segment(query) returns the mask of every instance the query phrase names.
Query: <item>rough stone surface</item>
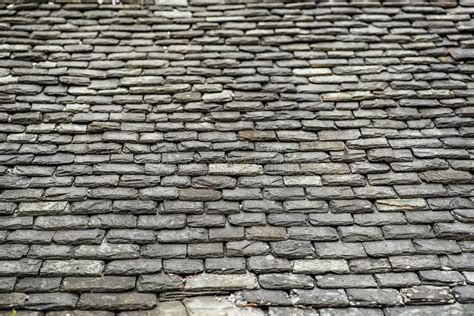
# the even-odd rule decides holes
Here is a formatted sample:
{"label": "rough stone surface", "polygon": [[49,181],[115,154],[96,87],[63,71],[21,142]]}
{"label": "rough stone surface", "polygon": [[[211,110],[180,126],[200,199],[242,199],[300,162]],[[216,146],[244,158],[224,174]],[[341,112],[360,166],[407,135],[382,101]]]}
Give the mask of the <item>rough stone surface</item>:
{"label": "rough stone surface", "polygon": [[228,301],[227,301],[225,297],[218,297],[205,296],[201,297],[197,297],[184,299],[183,303],[187,310],[188,316],[220,315],[232,315],[255,316],[261,316],[265,315],[264,312],[258,309],[240,307]]}
{"label": "rough stone surface", "polygon": [[155,306],[157,302],[156,300],[156,296],[152,294],[132,293],[103,294],[96,293],[86,293],[81,295],[78,305],[79,308],[87,309],[112,310],[126,310],[145,309],[149,309]]}
{"label": "rough stone surface", "polygon": [[0,0],[0,316],[9,315],[14,306],[18,316],[57,316],[328,315],[470,315],[474,309],[474,167],[474,1],[391,1],[177,0],[84,0],[26,1]]}
{"label": "rough stone surface", "polygon": [[185,289],[194,291],[201,290],[225,290],[248,289],[254,289],[258,287],[257,278],[252,274],[249,273],[245,274],[234,274],[236,275],[229,274],[225,275],[213,274],[202,274],[195,276],[188,277],[186,281]]}

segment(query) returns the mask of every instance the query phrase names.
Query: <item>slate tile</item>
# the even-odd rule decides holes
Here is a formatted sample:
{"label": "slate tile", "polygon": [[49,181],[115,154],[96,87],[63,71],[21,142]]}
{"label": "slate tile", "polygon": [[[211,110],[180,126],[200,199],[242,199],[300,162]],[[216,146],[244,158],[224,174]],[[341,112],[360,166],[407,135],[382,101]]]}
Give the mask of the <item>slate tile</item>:
{"label": "slate tile", "polygon": [[15,288],[16,278],[14,277],[1,277],[0,280],[2,281],[1,283],[0,292],[4,293],[5,292],[13,292],[14,288]]}
{"label": "slate tile", "polygon": [[[291,302],[289,296],[286,292],[279,290],[271,290],[260,289],[256,290],[245,290],[236,294],[240,297],[251,304],[264,305],[291,305]],[[250,313],[255,312],[253,311],[249,311]],[[259,311],[255,311],[257,313]]]}
{"label": "slate tile", "polygon": [[95,278],[93,277],[68,277],[64,279],[62,283],[62,287],[67,291],[76,292],[86,292],[90,291],[99,292],[119,292],[133,289],[135,286],[135,277],[108,276]]}
{"label": "slate tile", "polygon": [[99,275],[103,271],[104,265],[103,261],[91,260],[45,260],[41,268],[40,274],[46,276],[92,276]]}
{"label": "slate tile", "polygon": [[391,264],[394,271],[411,271],[433,269],[440,268],[441,264],[437,256],[435,255],[412,255],[410,256],[394,256],[389,258]]}
{"label": "slate tile", "polygon": [[296,299],[299,304],[303,304],[312,306],[323,307],[343,307],[349,304],[348,298],[343,290],[316,289],[311,290],[294,290],[294,299]]}
{"label": "slate tile", "polygon": [[248,241],[245,240],[241,241],[231,241],[226,244],[226,252],[227,256],[232,257],[251,256],[266,255],[270,253],[270,248],[268,244],[263,242],[253,241]]}
{"label": "slate tile", "polygon": [[184,280],[177,276],[163,273],[164,274],[158,274],[144,275],[139,277],[137,285],[137,291],[161,292],[162,291],[181,288],[184,284]]}
{"label": "slate tile", "polygon": [[[0,62],[0,144],[0,241],[1,309],[15,305],[18,315],[132,315],[165,313],[204,313],[201,308],[225,309],[236,314],[360,315],[465,314],[470,312],[472,256],[472,148],[472,89],[470,1],[417,5],[365,7],[352,3],[334,6],[305,3],[225,3],[221,0],[147,1],[141,7],[128,1],[120,6],[89,4],[18,4],[0,9],[0,26],[8,39],[0,48],[3,58]],[[240,307],[219,295],[232,293],[254,307]],[[183,279],[166,271],[195,275]],[[317,282],[333,289],[319,289]]]}
{"label": "slate tile", "polygon": [[224,274],[229,273],[229,274],[238,273],[245,273],[246,267],[246,262],[244,258],[205,258],[205,268],[206,272],[211,273],[220,273]]}
{"label": "slate tile", "polygon": [[125,260],[115,260],[111,261],[106,265],[105,269],[104,274],[109,275],[127,275],[131,276],[136,275],[147,274],[160,272],[162,268],[162,264],[161,260],[157,259],[130,259]]}
{"label": "slate tile", "polygon": [[376,287],[376,283],[372,276],[368,275],[347,275],[343,274],[343,275],[328,274],[326,275],[316,276],[316,280],[318,287],[323,288],[353,288],[358,287],[362,288],[371,287]]}
{"label": "slate tile", "polygon": [[392,270],[389,260],[385,258],[364,258],[362,259],[357,259],[349,260],[349,268],[351,272],[360,273],[368,273],[387,272]]}
{"label": "slate tile", "polygon": [[225,275],[213,274],[202,274],[192,277],[188,278],[185,287],[187,289],[195,291],[200,290],[209,290],[216,289],[232,290],[237,288],[240,289],[256,289],[258,286],[257,280],[254,274],[248,273],[246,274]]}
{"label": "slate tile", "polygon": [[440,285],[451,285],[460,284],[464,282],[464,277],[459,272],[455,271],[448,271],[430,270],[425,271],[419,271],[420,278],[425,284]]}
{"label": "slate tile", "polygon": [[114,294],[110,293],[102,294],[96,294],[85,293],[81,295],[77,304],[78,307],[84,309],[100,309],[129,310],[138,309],[142,308],[147,309],[154,307],[156,304],[156,297],[154,294],[134,293],[118,293]]}
{"label": "slate tile", "polygon": [[410,288],[405,289],[401,289],[400,292],[403,297],[406,304],[429,304],[442,303],[444,302],[449,303],[454,302],[454,298],[450,291],[448,287],[438,287],[425,285],[421,285]]}
{"label": "slate tile", "polygon": [[78,300],[78,295],[69,293],[35,293],[29,295],[25,305],[26,308],[36,310],[49,310],[60,309],[75,308]]}
{"label": "slate tile", "polygon": [[346,259],[363,258],[367,256],[367,255],[361,243],[353,243],[331,242],[315,242],[314,245],[317,254],[319,258],[330,259]]}

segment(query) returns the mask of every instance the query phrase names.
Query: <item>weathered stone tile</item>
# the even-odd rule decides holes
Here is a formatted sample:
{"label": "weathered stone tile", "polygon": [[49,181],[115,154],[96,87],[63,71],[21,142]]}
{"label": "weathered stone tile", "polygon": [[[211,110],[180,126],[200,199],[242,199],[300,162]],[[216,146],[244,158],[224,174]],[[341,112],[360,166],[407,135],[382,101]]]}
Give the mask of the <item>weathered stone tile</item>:
{"label": "weathered stone tile", "polygon": [[270,248],[268,244],[263,242],[242,240],[243,241],[231,241],[226,244],[226,250],[227,256],[234,257],[249,256],[266,255],[270,253]]}
{"label": "weathered stone tile", "polygon": [[268,289],[286,289],[307,288],[311,288],[314,286],[312,278],[310,276],[299,274],[263,274],[259,276],[259,283],[263,288]]}
{"label": "weathered stone tile", "polygon": [[85,293],[81,295],[77,304],[77,307],[84,309],[89,309],[122,310],[147,309],[153,308],[157,303],[156,295],[152,294],[138,293],[129,292],[127,293],[114,293],[116,294],[109,293],[105,294],[93,293]]}
{"label": "weathered stone tile", "polygon": [[83,229],[87,228],[88,220],[89,220],[87,216],[80,216],[66,215],[64,216],[40,216],[36,218],[35,223],[35,229],[44,229],[46,230],[51,229]]}
{"label": "weathered stone tile", "polygon": [[380,287],[408,287],[417,285],[422,284],[417,274],[412,272],[404,272],[402,273],[384,273],[376,274],[375,277]]}
{"label": "weathered stone tile", "polygon": [[237,274],[233,275],[229,274],[225,275],[215,274],[208,274],[204,273],[199,275],[195,276],[188,277],[185,285],[185,289],[194,291],[203,290],[211,290],[215,289],[224,290],[247,289],[256,289],[258,286],[257,279],[254,274],[249,273],[245,274]]}
{"label": "weathered stone tile", "polygon": [[203,242],[207,241],[208,237],[208,230],[203,228],[183,228],[185,229],[173,230],[160,230],[157,234],[157,241],[165,243],[186,243]]}
{"label": "weathered stone tile", "polygon": [[120,292],[128,290],[134,289],[135,285],[135,277],[108,276],[93,278],[95,277],[68,277],[63,280],[62,285],[63,289],[67,291],[74,292],[87,292],[91,291],[96,292]]}
{"label": "weathered stone tile", "polygon": [[149,188],[144,188],[139,190],[141,198],[151,200],[155,200],[159,201],[173,199],[177,199],[179,195],[179,192],[177,188],[173,187],[151,187]]}
{"label": "weathered stone tile", "polygon": [[395,255],[402,255],[414,253],[415,249],[412,244],[411,240],[385,240],[387,241],[382,241],[364,242],[363,244],[364,248],[370,256],[379,257],[383,257]]}
{"label": "weathered stone tile", "polygon": [[383,315],[383,311],[379,309],[371,308],[363,308],[347,307],[342,309],[338,308],[324,308],[317,310],[319,311],[319,315],[324,316],[347,316],[351,315],[356,316],[379,316]]}
{"label": "weathered stone tile", "polygon": [[284,201],[283,204],[284,209],[289,212],[314,213],[326,213],[328,210],[328,203],[324,201],[311,200],[291,200],[289,201]]}
{"label": "weathered stone tile", "polygon": [[107,229],[114,228],[135,228],[137,225],[137,221],[136,216],[124,214],[102,214],[96,215],[90,217],[87,225],[91,228]]}
{"label": "weathered stone tile", "polygon": [[195,201],[165,201],[161,210],[160,208],[160,213],[165,214],[174,214],[178,213],[191,214],[198,214],[202,213],[203,209],[203,202]]}
{"label": "weathered stone tile", "polygon": [[420,278],[425,284],[440,285],[455,285],[464,283],[464,278],[460,272],[454,271],[427,270],[419,272]]}
{"label": "weathered stone tile", "polygon": [[157,259],[134,259],[130,260],[115,260],[108,262],[105,268],[104,274],[109,275],[138,275],[142,274],[155,273],[159,272],[162,268],[162,264],[161,260]]}
{"label": "weathered stone tile", "polygon": [[272,252],[276,257],[293,258],[306,258],[314,256],[314,250],[310,241],[292,240],[282,241],[272,242],[271,245]]}
{"label": "weathered stone tile", "polygon": [[394,256],[389,258],[391,264],[394,271],[411,271],[441,268],[441,263],[436,255],[413,255],[411,256]]}
{"label": "weathered stone tile", "polygon": [[407,219],[409,223],[418,224],[427,224],[441,222],[453,222],[454,218],[449,211],[412,211],[405,213]]}
{"label": "weathered stone tile", "polygon": [[161,315],[159,314],[174,316],[187,316],[187,312],[184,306],[181,301],[168,301],[164,302],[159,302],[155,308],[150,310],[128,311],[120,312],[120,316],[132,316],[145,315],[149,316],[156,315]]}
{"label": "weathered stone tile", "polygon": [[291,239],[303,240],[322,241],[331,241],[339,239],[336,229],[329,227],[290,227],[287,229],[288,233],[288,237]]}
{"label": "weathered stone tile", "polygon": [[435,233],[437,237],[442,238],[459,240],[468,239],[468,240],[473,238],[474,230],[473,232],[474,225],[467,223],[436,223],[433,228]]}
{"label": "weathered stone tile", "polygon": [[328,274],[324,275],[316,276],[316,282],[319,288],[325,288],[358,288],[356,287],[365,288],[376,287],[375,281],[371,275],[362,275],[364,274],[356,275],[348,275],[344,274],[340,275],[332,274]]}
{"label": "weathered stone tile", "polygon": [[257,226],[247,227],[245,230],[246,237],[248,240],[271,241],[279,240],[283,240],[287,239],[287,230],[283,227],[270,226]]}
{"label": "weathered stone tile", "polygon": [[102,230],[96,229],[91,229],[89,230],[73,230],[63,231],[63,230],[55,232],[53,238],[54,242],[58,244],[74,245],[93,244],[100,244],[106,233]]}
{"label": "weathered stone tile", "polygon": [[[246,304],[266,305],[291,305],[290,299],[287,293],[283,291],[279,290],[270,290],[260,289],[258,290],[246,290],[237,293],[238,299],[248,303]],[[253,312],[263,312],[256,308]]]}
{"label": "weathered stone tile", "polygon": [[454,298],[450,291],[448,287],[438,287],[425,285],[421,285],[410,288],[401,289],[400,292],[403,297],[406,304],[429,304],[452,303],[454,302]]}
{"label": "weathered stone tile", "polygon": [[445,196],[447,193],[446,189],[442,185],[438,184],[421,184],[419,185],[395,185],[394,188],[401,198],[413,198],[434,197]]}
{"label": "weathered stone tile", "polygon": [[9,315],[13,305],[19,316],[62,316],[209,315],[218,313],[241,315],[468,315],[473,306],[473,257],[472,140],[474,136],[472,98],[472,0],[463,0],[459,3],[369,7],[348,3],[341,6],[322,6],[317,3],[228,3],[222,0],[148,0],[140,6],[128,2],[119,6],[75,3],[5,5],[0,12],[0,28],[7,39],[0,48],[0,83],[4,93],[0,97],[0,279],[0,315]]}
{"label": "weathered stone tile", "polygon": [[16,230],[11,232],[6,239],[8,242],[22,244],[50,244],[53,238],[54,232],[50,231],[46,231],[24,230]]}
{"label": "weathered stone tile", "polygon": [[343,290],[318,289],[308,290],[297,290],[299,289],[293,291],[292,300],[298,304],[302,304],[307,305],[318,307],[343,307],[349,305],[349,302],[347,296]]}
{"label": "weathered stone tile", "polygon": [[25,292],[27,293],[32,292],[53,292],[58,291],[61,283],[61,277],[51,278],[27,277],[26,278],[20,279],[16,285],[15,289],[19,292]]}
{"label": "weathered stone tile", "polygon": [[264,171],[260,165],[250,164],[209,164],[209,175],[222,175],[237,176],[241,175],[245,176],[246,175],[257,175],[262,173]]}
{"label": "weathered stone tile", "polygon": [[373,212],[373,206],[371,202],[367,200],[357,199],[346,200],[332,200],[328,203],[332,212],[337,214],[340,213],[351,213],[355,214],[364,213],[369,213]]}
{"label": "weathered stone tile", "polygon": [[405,316],[416,314],[423,315],[429,315],[433,313],[454,314],[458,313],[462,315],[464,313],[468,313],[471,308],[471,304],[452,304],[448,305],[439,305],[433,306],[427,305],[413,306],[393,307],[385,309],[388,316],[392,316],[396,315]]}
{"label": "weathered stone tile", "polygon": [[212,241],[233,241],[240,240],[244,239],[244,227],[233,226],[231,225],[226,225],[226,227],[222,228],[210,228],[209,231],[209,240]]}
{"label": "weathered stone tile", "polygon": [[222,198],[225,200],[235,201],[244,200],[257,200],[262,199],[262,194],[260,189],[258,188],[237,188],[233,189],[224,189],[222,193]]}
{"label": "weathered stone tile", "polygon": [[243,213],[229,215],[228,220],[231,225],[240,226],[247,226],[262,225],[266,224],[266,221],[265,214],[257,213],[247,213],[241,212]]}
{"label": "weathered stone tile", "polygon": [[271,214],[267,214],[267,222],[272,225],[279,226],[284,226],[288,227],[293,226],[307,226],[307,218],[306,214],[296,213],[289,213],[291,214],[283,213],[275,213]]}
{"label": "weathered stone tile", "polygon": [[116,213],[122,213],[143,214],[156,214],[157,210],[157,203],[153,201],[129,200],[114,200],[112,207],[112,211]]}
{"label": "weathered stone tile", "polygon": [[410,211],[427,210],[428,206],[425,200],[420,198],[414,199],[384,199],[376,201],[375,205],[379,211]]}
{"label": "weathered stone tile", "polygon": [[115,259],[138,258],[139,246],[132,244],[111,244],[103,242],[101,245],[81,245],[75,248],[74,254],[76,258],[91,259]]}
{"label": "weathered stone tile", "polygon": [[0,307],[9,309],[12,307],[20,307],[24,306],[25,303],[27,298],[27,294],[21,293],[15,293],[14,292],[10,293],[2,294],[2,295],[0,299]]}
{"label": "weathered stone tile", "polygon": [[105,265],[102,261],[92,260],[46,260],[41,267],[40,274],[46,276],[97,276],[101,274],[103,270]]}
{"label": "weathered stone tile", "polygon": [[397,290],[393,289],[347,289],[349,300],[358,306],[386,306],[401,305],[402,299],[400,295]]}
{"label": "weathered stone tile", "polygon": [[5,292],[13,292],[14,288],[15,288],[16,278],[17,277],[0,277],[0,282],[1,280],[0,287],[0,292],[4,293]]}
{"label": "weathered stone tile", "polygon": [[305,259],[301,260],[293,260],[293,272],[296,273],[318,274],[333,273],[349,273],[349,268],[347,263],[345,260],[337,259]]}
{"label": "weathered stone tile", "polygon": [[163,268],[166,273],[178,274],[182,275],[189,274],[194,274],[204,271],[204,266],[202,260],[196,259],[167,259],[163,261]]}
{"label": "weathered stone tile", "polygon": [[342,199],[349,199],[354,197],[354,194],[352,188],[347,186],[340,186],[336,187],[310,187],[306,188],[308,195],[308,199],[312,200],[313,199],[319,200]]}
{"label": "weathered stone tile", "polygon": [[331,242],[315,242],[314,245],[318,257],[326,259],[346,259],[363,258],[367,256],[367,255],[361,243],[353,243]]}
{"label": "weathered stone tile", "polygon": [[253,272],[260,273],[266,273],[283,272],[290,271],[291,268],[291,264],[289,260],[284,258],[277,258],[270,255],[264,256],[253,256],[247,260],[248,269]]}
{"label": "weathered stone tile", "polygon": [[69,293],[36,293],[34,294],[30,294],[25,304],[25,308],[36,310],[41,310],[62,309],[75,308],[78,300],[78,295]]}
{"label": "weathered stone tile", "polygon": [[223,274],[244,273],[246,270],[246,262],[244,258],[205,258],[205,268],[206,272],[210,273]]}
{"label": "weathered stone tile", "polygon": [[240,307],[222,297],[206,296],[199,297],[187,298],[183,300],[184,307],[185,306],[189,316],[197,316],[204,315],[208,313],[215,314],[223,311],[227,313],[245,316],[263,316],[264,312],[260,309],[248,307]]}
{"label": "weathered stone tile", "polygon": [[37,203],[20,203],[16,211],[18,215],[22,216],[43,215],[62,215],[70,213],[70,207],[69,203],[65,202],[39,202]]}
{"label": "weathered stone tile", "polygon": [[203,215],[188,215],[187,219],[187,223],[189,227],[225,227],[226,225],[226,217],[222,215],[213,214],[207,215],[205,214],[201,214]]}
{"label": "weathered stone tile", "polygon": [[347,242],[352,242],[373,241],[382,240],[382,230],[377,227],[372,227],[350,226],[342,226],[338,228],[339,233],[341,236],[342,241]]}
{"label": "weathered stone tile", "polygon": [[180,289],[184,288],[184,279],[172,274],[167,274],[163,273],[161,274],[157,274],[143,275],[139,277],[137,284],[137,291],[158,292],[162,292],[167,290]]}
{"label": "weathered stone tile", "polygon": [[454,295],[457,300],[461,303],[472,303],[474,298],[474,288],[471,286],[458,286],[454,288]]}
{"label": "weathered stone tile", "polygon": [[277,201],[267,200],[246,200],[242,202],[242,209],[245,211],[255,213],[261,213],[259,212],[268,213],[280,212],[283,210],[281,202]]}

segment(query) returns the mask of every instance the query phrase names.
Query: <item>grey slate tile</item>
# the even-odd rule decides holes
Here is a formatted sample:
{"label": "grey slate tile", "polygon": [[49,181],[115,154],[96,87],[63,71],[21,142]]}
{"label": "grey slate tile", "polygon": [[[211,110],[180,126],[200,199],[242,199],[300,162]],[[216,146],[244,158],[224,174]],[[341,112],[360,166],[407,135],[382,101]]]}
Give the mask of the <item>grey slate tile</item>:
{"label": "grey slate tile", "polygon": [[[0,4],[0,27],[4,40],[0,46],[0,266],[0,309],[16,308],[19,316],[101,315],[212,314],[222,307],[237,315],[389,315],[468,314],[472,308],[473,232],[473,96],[472,1],[361,5],[357,2],[331,3],[200,0],[147,0],[140,4],[125,0],[119,5],[58,1],[51,3]],[[247,307],[238,306],[226,298],[235,298]]]}

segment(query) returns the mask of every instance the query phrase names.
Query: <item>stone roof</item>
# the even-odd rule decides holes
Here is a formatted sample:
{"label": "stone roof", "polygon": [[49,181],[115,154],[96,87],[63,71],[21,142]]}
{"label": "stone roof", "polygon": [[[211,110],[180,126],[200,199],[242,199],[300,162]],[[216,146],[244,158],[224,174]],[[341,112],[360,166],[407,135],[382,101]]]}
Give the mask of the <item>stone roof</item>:
{"label": "stone roof", "polygon": [[385,3],[367,1],[285,2],[273,1],[157,0],[156,4],[99,5],[95,3],[29,3],[0,5],[0,307],[4,316],[14,307],[20,316],[48,316],[221,315],[472,315],[474,308],[474,41],[473,0]]}

